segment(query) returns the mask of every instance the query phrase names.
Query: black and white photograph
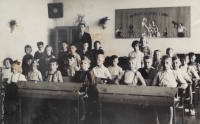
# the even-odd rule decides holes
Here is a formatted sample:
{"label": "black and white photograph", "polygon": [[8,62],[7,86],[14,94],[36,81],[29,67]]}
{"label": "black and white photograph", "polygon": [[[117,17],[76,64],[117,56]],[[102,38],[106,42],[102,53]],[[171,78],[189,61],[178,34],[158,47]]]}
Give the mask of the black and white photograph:
{"label": "black and white photograph", "polygon": [[0,124],[200,124],[200,24],[200,13],[199,0],[130,0],[0,0]]}

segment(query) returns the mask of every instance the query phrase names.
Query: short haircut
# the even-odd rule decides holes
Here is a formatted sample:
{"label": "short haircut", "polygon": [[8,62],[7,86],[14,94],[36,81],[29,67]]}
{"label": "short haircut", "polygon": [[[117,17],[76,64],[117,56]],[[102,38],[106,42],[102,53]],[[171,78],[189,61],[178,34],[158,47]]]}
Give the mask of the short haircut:
{"label": "short haircut", "polygon": [[[25,47],[24,50],[26,50],[26,48],[30,48],[31,53],[32,52],[32,47],[30,45],[27,45]],[[26,51],[25,51],[26,52]]]}
{"label": "short haircut", "polygon": [[72,43],[73,44],[68,45],[71,47],[72,46],[76,47],[76,45]]}
{"label": "short haircut", "polygon": [[179,60],[181,59],[177,56],[173,56],[172,59],[172,61]]}
{"label": "short haircut", "polygon": [[171,50],[173,51],[173,49],[171,48],[167,48],[166,51],[166,53]]}
{"label": "short haircut", "polygon": [[11,65],[13,64],[13,60],[10,58],[6,58],[3,60],[3,64],[5,67],[5,62],[8,60]]}
{"label": "short haircut", "polygon": [[45,44],[41,41],[39,42],[37,42],[37,46],[40,47],[38,46],[43,45]]}
{"label": "short haircut", "polygon": [[113,61],[117,58],[119,57],[116,55],[112,55],[111,58],[112,62]]}
{"label": "short haircut", "polygon": [[157,52],[162,52],[159,50],[155,50],[154,53],[154,57]]}
{"label": "short haircut", "polygon": [[132,46],[133,48],[138,44],[139,46],[139,42],[140,41],[136,40],[132,42]]}
{"label": "short haircut", "polygon": [[94,47],[97,43],[101,44],[100,41],[95,41],[94,43]]}
{"label": "short haircut", "polygon": [[196,57],[195,53],[191,52],[189,53],[188,54],[189,58],[193,57],[194,55]]}
{"label": "short haircut", "polygon": [[181,58],[181,61],[185,61],[188,56],[189,58],[188,54],[184,54]]}
{"label": "short haircut", "polygon": [[78,24],[78,27],[82,25],[84,25],[84,28],[86,26],[85,23],[82,22]]}
{"label": "short haircut", "polygon": [[67,59],[70,59],[75,58],[74,55],[70,54],[68,54],[67,57]]}
{"label": "short haircut", "polygon": [[89,63],[90,65],[91,61],[88,57],[84,56],[80,59],[83,60]]}
{"label": "short haircut", "polygon": [[136,58],[134,57],[128,57],[127,60],[127,64],[129,61],[136,60]]}
{"label": "short haircut", "polygon": [[147,37],[144,36],[140,38],[140,42],[144,41],[142,40],[145,39],[146,39],[146,43],[148,43]]}
{"label": "short haircut", "polygon": [[52,46],[48,45],[47,44],[45,48],[45,52],[46,54],[46,49],[49,48],[51,48],[51,52],[53,55],[53,50]]}
{"label": "short haircut", "polygon": [[164,55],[161,60],[161,64],[162,63],[167,59],[170,59],[172,62],[172,58],[170,56],[166,55]]}
{"label": "short haircut", "polygon": [[97,58],[99,57],[103,57],[104,61],[105,60],[105,56],[103,54],[99,54],[98,53]]}
{"label": "short haircut", "polygon": [[84,44],[88,43],[89,44],[86,39],[81,42]]}
{"label": "short haircut", "polygon": [[49,63],[56,63],[58,66],[58,62],[56,58],[51,58],[49,61]]}
{"label": "short haircut", "polygon": [[152,59],[152,56],[148,55],[145,55],[143,59],[145,60],[146,59]]}

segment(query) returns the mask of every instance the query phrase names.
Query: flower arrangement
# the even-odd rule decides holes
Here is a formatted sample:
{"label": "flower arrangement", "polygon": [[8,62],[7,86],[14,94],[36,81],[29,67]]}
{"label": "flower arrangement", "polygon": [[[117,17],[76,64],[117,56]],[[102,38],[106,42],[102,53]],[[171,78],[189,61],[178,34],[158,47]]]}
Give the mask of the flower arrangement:
{"label": "flower arrangement", "polygon": [[107,18],[109,17],[103,17],[105,18],[101,18],[99,21],[99,25],[102,25],[103,29],[107,28],[106,25],[107,20],[111,20]]}

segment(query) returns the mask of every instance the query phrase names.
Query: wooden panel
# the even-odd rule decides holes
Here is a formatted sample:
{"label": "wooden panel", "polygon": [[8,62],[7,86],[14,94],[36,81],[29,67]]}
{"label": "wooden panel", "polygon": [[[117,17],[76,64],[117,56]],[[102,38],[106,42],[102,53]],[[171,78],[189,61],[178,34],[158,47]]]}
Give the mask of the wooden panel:
{"label": "wooden panel", "polygon": [[144,96],[128,95],[111,94],[99,94],[98,97],[99,98],[98,101],[103,103],[105,102],[109,103],[113,103],[130,104],[142,105],[157,106],[173,106],[174,102],[174,99],[169,97],[164,97],[148,96]]}
{"label": "wooden panel", "polygon": [[37,90],[33,90],[19,89],[18,92],[19,96],[22,97],[27,97],[42,98],[46,98],[61,99],[74,100],[78,100],[79,94],[78,96],[78,92],[71,92],[57,91],[53,91]]}
{"label": "wooden panel", "polygon": [[67,91],[79,91],[79,90],[82,85],[81,83],[71,83],[65,82],[67,83],[51,82],[37,82],[39,83],[31,82],[18,82],[18,88],[21,89],[33,89],[48,90],[52,90]]}
{"label": "wooden panel", "polygon": [[160,96],[171,97],[175,96],[176,92],[177,94],[178,89],[176,88],[162,87],[146,86],[137,86],[121,85],[110,85],[102,84],[98,84],[97,87],[99,93],[108,93],[125,94],[133,94],[154,96]]}

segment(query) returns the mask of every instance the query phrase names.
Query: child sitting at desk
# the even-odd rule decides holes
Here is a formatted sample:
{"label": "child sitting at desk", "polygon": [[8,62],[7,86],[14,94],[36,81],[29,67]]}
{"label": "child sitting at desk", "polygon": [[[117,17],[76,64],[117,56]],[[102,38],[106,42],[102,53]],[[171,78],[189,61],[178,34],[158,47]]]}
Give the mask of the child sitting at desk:
{"label": "child sitting at desk", "polygon": [[136,70],[137,61],[136,58],[129,57],[127,61],[128,63],[127,62],[128,66],[128,70],[122,72],[115,81],[115,84],[119,84],[120,79],[124,84],[129,85],[134,85],[134,86],[138,85],[138,81],[139,82],[143,85],[141,86],[146,86],[146,84],[143,77],[142,76],[139,71]]}
{"label": "child sitting at desk", "polygon": [[129,57],[133,57],[137,60],[136,69],[142,68],[143,66],[143,59],[144,55],[139,49],[139,41],[135,40],[137,41],[133,41],[132,46],[134,50],[135,51],[130,52],[128,56]]}
{"label": "child sitting at desk", "polygon": [[161,51],[159,50],[155,50],[154,53],[153,58],[153,62],[152,67],[154,67],[157,71],[161,71],[162,70],[161,61]]}
{"label": "child sitting at desk", "polygon": [[76,47],[74,44],[71,44],[69,47],[70,53],[69,52],[69,56],[70,54],[74,56],[76,62],[75,62],[78,68],[79,67],[80,67],[81,60],[80,56],[76,53],[77,48]]}
{"label": "child sitting at desk", "polygon": [[2,80],[6,79],[7,83],[10,83],[11,75],[12,75],[11,68],[12,63],[13,65],[13,60],[10,58],[5,58],[3,62],[3,64],[5,67],[6,68],[2,70]]}
{"label": "child sitting at desk", "polygon": [[140,50],[144,55],[148,55],[152,56],[152,52],[148,46],[147,47],[148,42],[147,37],[141,37],[140,40],[140,45],[141,43]]}
{"label": "child sitting at desk", "polygon": [[66,67],[64,67],[64,70],[66,70],[67,74],[66,74],[69,79],[67,80],[72,81],[73,77],[75,74],[75,72],[79,70],[80,69],[77,65],[77,62],[75,58],[72,54],[69,54],[66,59]]}
{"label": "child sitting at desk", "polygon": [[[181,69],[180,68],[181,63],[179,58],[177,57],[179,56],[175,56],[172,58],[173,62],[173,70],[180,74],[186,82],[192,84],[192,81],[186,71],[185,71]],[[194,106],[193,108],[192,101],[192,92],[191,87],[187,87],[186,90],[186,95],[188,98],[190,94],[191,97],[190,102],[190,113],[191,115],[195,115]],[[182,102],[181,100],[179,103],[179,104],[178,108],[182,108],[183,107]],[[181,93],[179,93],[179,96],[183,97],[183,94]]]}
{"label": "child sitting at desk", "polygon": [[112,80],[115,81],[118,76],[122,73],[122,68],[118,66],[118,61],[119,63],[118,56],[114,55],[111,57],[112,61],[112,66],[109,66],[108,69],[112,77]]}
{"label": "child sitting at desk", "polygon": [[166,55],[167,55],[172,58],[174,55],[173,56],[174,52],[173,54],[173,49],[171,48],[167,48],[166,51]]}
{"label": "child sitting at desk", "polygon": [[[154,78],[152,86],[153,84],[153,86],[170,87],[177,87],[178,84],[177,81],[181,84],[177,88],[186,89],[188,85],[187,83],[179,73],[176,72],[178,71],[171,70],[172,62],[172,58],[170,56],[166,55],[165,54],[162,58],[161,65],[162,63],[163,70],[157,73]],[[172,124],[173,116],[173,109],[174,108],[170,107],[170,119],[169,124]],[[158,114],[157,116],[157,122],[158,120]]]}
{"label": "child sitting at desk", "polygon": [[149,80],[150,81],[149,84],[150,82],[149,86],[150,86],[152,81],[153,81],[154,76],[156,75],[158,71],[154,68],[150,65],[152,65],[152,61],[153,61],[151,56],[147,56],[149,55],[145,56],[144,57],[144,68],[141,68],[137,70],[141,73],[141,74],[144,79],[146,79],[146,81]]}
{"label": "child sitting at desk", "polygon": [[31,81],[43,81],[41,72],[40,71],[39,72],[37,68],[39,64],[38,65],[38,60],[33,60],[31,64],[31,69],[28,73],[28,80]]}
{"label": "child sitting at desk", "polygon": [[196,55],[192,52],[191,51],[188,55],[189,57],[189,61],[188,65],[193,67],[195,69],[198,74],[199,74],[198,65],[195,61],[196,59]]}
{"label": "child sitting at desk", "polygon": [[55,58],[51,58],[53,59],[50,59],[49,63],[49,67],[48,72],[47,70],[45,74],[46,76],[46,81],[49,82],[63,82],[62,76],[60,71],[58,69],[57,71],[58,65],[57,60]]}
{"label": "child sitting at desk", "polygon": [[90,61],[91,62],[86,56],[83,56],[81,62],[81,68],[78,72],[77,70],[73,78],[73,82],[79,82],[83,83],[83,84],[79,91],[80,93],[79,92],[80,98],[80,100],[82,104],[83,113],[81,119],[82,120],[84,120],[86,115],[85,104],[84,99],[82,98],[87,97],[87,95],[89,95],[89,97],[92,97],[90,96],[95,94],[86,94],[88,93],[88,87],[90,92],[91,90],[91,86],[92,82],[90,81],[92,81],[89,69],[90,65]]}
{"label": "child sitting at desk", "polygon": [[98,54],[97,56],[97,60],[96,61],[97,65],[94,67],[93,68],[91,71],[91,76],[93,77],[92,80],[93,78],[93,83],[97,83],[94,78],[101,78],[112,79],[111,76],[110,72],[109,71],[103,64],[105,60],[105,56],[102,54]]}

